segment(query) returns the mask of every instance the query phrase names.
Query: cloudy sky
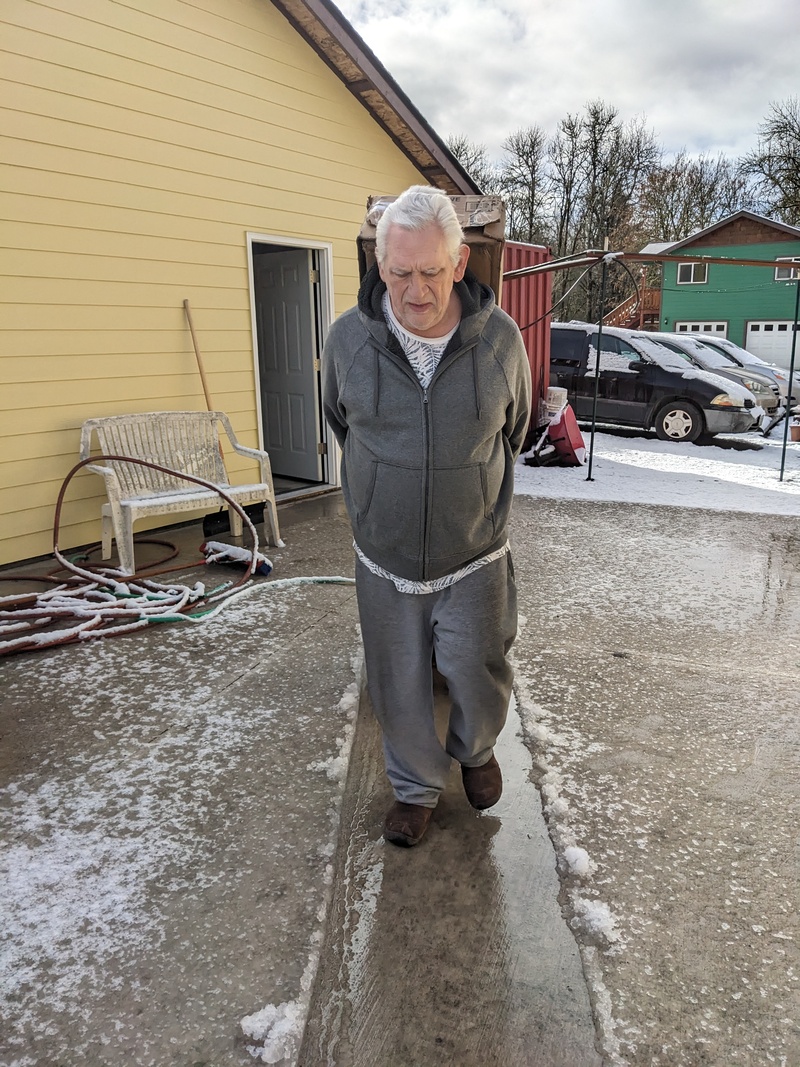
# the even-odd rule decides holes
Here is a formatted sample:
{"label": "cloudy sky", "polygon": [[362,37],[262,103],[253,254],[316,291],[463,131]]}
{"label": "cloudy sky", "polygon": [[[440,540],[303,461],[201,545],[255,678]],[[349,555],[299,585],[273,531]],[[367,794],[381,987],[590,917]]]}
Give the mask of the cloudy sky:
{"label": "cloudy sky", "polygon": [[739,156],[755,145],[758,127],[772,102],[800,95],[800,3],[796,0],[334,0],[439,135],[462,134],[486,146],[496,159],[504,137],[518,128],[536,124],[551,134],[563,116],[580,112],[587,100],[598,99],[616,107],[623,118],[643,117],[669,155],[682,149]]}

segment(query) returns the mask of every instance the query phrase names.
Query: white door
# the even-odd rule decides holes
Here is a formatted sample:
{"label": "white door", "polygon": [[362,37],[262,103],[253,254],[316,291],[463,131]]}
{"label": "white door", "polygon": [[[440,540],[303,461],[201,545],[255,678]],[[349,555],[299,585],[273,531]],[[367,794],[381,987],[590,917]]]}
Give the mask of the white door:
{"label": "white door", "polygon": [[[766,361],[788,369],[790,363],[793,329],[793,322],[789,320],[763,320],[748,322],[745,347],[748,351]],[[796,353],[796,363],[800,356],[800,348]],[[797,344],[800,346],[800,337]]]}
{"label": "white door", "polygon": [[311,250],[307,249],[282,250],[253,254],[254,285],[258,357],[264,440],[264,446],[269,453],[273,475],[317,482],[322,481],[322,458],[318,447],[321,442],[315,317]]}

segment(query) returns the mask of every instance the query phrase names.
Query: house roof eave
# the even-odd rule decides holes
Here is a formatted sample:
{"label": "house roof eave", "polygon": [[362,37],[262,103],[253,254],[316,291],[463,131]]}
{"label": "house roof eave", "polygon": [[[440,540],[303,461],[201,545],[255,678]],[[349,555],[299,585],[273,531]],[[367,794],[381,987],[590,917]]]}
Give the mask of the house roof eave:
{"label": "house roof eave", "polygon": [[665,254],[671,254],[695,243],[700,242],[703,238],[738,219],[745,218],[765,225],[800,239],[800,228],[783,223],[747,210],[743,209],[699,231],[680,241],[669,244],[662,250]]}
{"label": "house roof eave", "polygon": [[482,191],[428,123],[351,25],[329,0],[271,0],[274,5],[340,79],[430,183],[452,194],[480,195]]}

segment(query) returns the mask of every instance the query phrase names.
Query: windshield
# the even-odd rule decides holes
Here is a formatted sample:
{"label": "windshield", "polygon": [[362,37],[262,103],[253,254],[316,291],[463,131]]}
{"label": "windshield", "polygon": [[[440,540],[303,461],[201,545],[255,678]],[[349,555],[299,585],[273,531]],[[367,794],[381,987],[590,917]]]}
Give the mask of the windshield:
{"label": "windshield", "polygon": [[686,370],[686,361],[677,353],[667,348],[655,340],[637,335],[631,343],[649,359],[653,362],[665,369],[674,369],[682,372]]}
{"label": "windshield", "polygon": [[[694,360],[705,369],[729,370],[730,368],[739,366],[731,356],[705,343],[699,338],[682,335],[675,337],[665,334],[654,333],[650,339],[669,349],[678,353],[690,361]],[[643,335],[637,334],[637,339]]]}
{"label": "windshield", "polygon": [[697,369],[690,356],[685,352],[678,353],[662,344],[655,338],[636,333],[631,341],[648,358],[665,370],[679,371],[683,378],[696,378],[715,385],[722,391],[741,400],[752,396],[747,390],[729,379],[721,377],[712,370],[704,367]]}
{"label": "windshield", "polygon": [[719,369],[728,369],[732,366],[737,366],[736,361],[725,353],[701,342],[690,339],[686,339],[696,351],[697,356],[705,365]]}
{"label": "windshield", "polygon": [[753,354],[725,338],[720,337],[707,340],[707,345],[730,356],[733,361],[742,364],[750,365],[771,366],[768,362]]}

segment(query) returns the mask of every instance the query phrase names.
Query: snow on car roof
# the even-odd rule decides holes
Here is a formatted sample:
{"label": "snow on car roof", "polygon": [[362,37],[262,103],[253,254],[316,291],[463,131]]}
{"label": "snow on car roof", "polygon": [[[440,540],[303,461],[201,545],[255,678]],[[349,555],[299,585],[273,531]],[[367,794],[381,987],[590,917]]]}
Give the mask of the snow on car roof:
{"label": "snow on car roof", "polygon": [[[620,328],[608,327],[602,333],[622,339],[663,369],[680,373],[683,378],[705,381],[742,403],[747,400],[755,400],[753,394],[743,386],[710,371],[694,368],[675,352],[647,337]],[[568,323],[551,323],[554,327],[593,334],[599,332],[596,325],[576,321]],[[596,347],[590,343],[589,359],[586,374],[592,376],[596,364]],[[613,362],[614,353],[603,353],[604,369],[614,369],[609,363],[609,356]],[[619,369],[625,369],[629,361],[619,357]]]}
{"label": "snow on car roof", "polygon": [[753,398],[753,394],[744,387],[711,371],[692,367],[678,354],[653,340],[638,336],[629,339],[633,346],[639,348],[655,363],[664,369],[680,372],[684,379],[697,379],[708,382],[735,399],[742,401]]}
{"label": "snow on car roof", "polygon": [[699,359],[713,368],[725,370],[731,367],[738,367],[734,360],[726,355],[722,351],[704,343],[702,339],[692,335],[660,333],[654,333],[651,338],[657,341],[671,342],[682,348],[694,353]]}

